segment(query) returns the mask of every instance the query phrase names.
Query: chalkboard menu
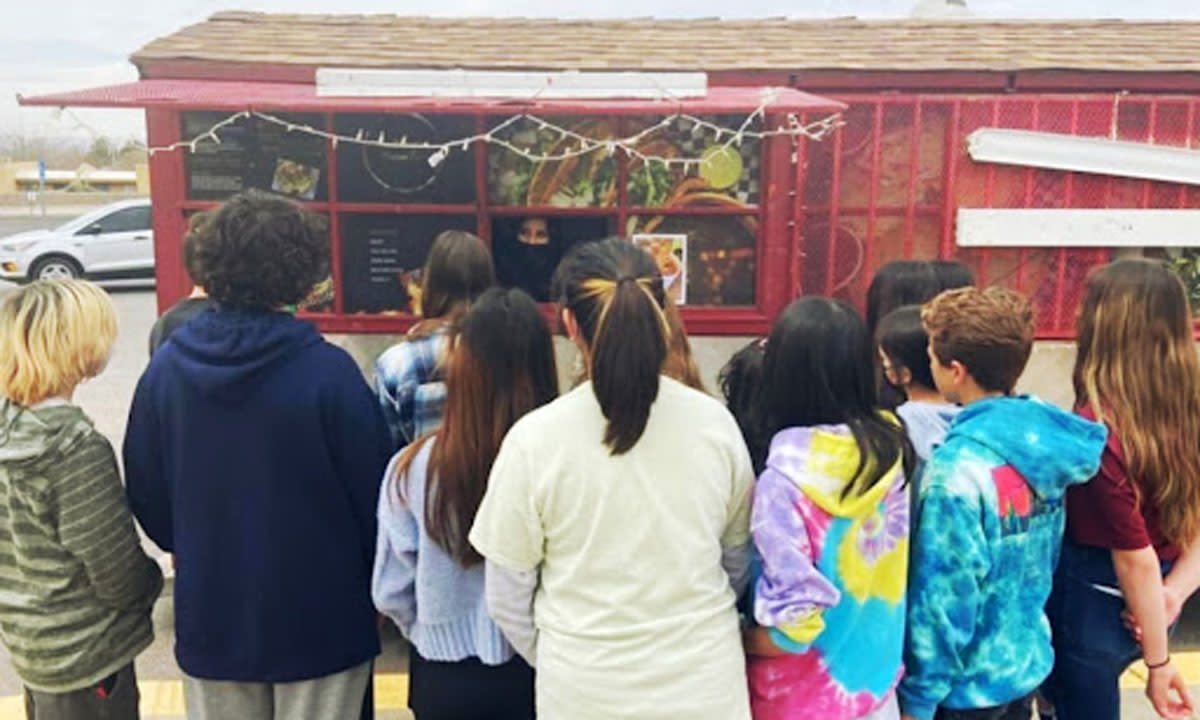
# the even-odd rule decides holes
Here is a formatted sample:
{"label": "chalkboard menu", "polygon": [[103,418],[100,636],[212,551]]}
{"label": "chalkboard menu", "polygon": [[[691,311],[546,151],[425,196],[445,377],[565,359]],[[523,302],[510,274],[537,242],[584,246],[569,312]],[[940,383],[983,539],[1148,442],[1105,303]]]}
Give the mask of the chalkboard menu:
{"label": "chalkboard menu", "polygon": [[[338,148],[338,196],[341,201],[422,204],[464,204],[476,202],[474,147],[455,147],[437,165],[431,165],[429,159],[433,152],[429,150],[401,150],[342,142]],[[475,135],[475,119],[468,116],[442,115],[424,115],[417,113],[394,114],[342,114],[335,117],[335,127],[342,136],[379,140],[437,143]]]}
{"label": "chalkboard menu", "polygon": [[[185,162],[189,198],[201,200],[221,200],[246,189],[254,188],[272,192],[302,201],[323,200],[327,199],[326,145],[323,139],[254,117],[241,119],[217,131],[220,143],[204,137],[196,145],[196,150],[187,154]],[[193,112],[182,114],[182,139],[187,140],[200,137],[226,116],[221,113]],[[312,127],[324,127],[321,115],[281,115],[285,121]]]}
{"label": "chalkboard menu", "polygon": [[419,310],[421,272],[434,239],[442,231],[455,229],[476,232],[476,218],[471,216],[348,214],[342,216],[341,226],[342,244],[342,267],[344,310],[348,313],[410,313]]}

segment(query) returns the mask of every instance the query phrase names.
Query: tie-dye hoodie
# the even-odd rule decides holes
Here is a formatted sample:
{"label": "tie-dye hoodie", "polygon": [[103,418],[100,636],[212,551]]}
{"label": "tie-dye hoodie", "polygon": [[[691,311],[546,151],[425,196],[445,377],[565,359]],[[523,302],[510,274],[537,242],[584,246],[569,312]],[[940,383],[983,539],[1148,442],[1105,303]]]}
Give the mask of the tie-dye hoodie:
{"label": "tie-dye hoodie", "polygon": [[868,715],[889,700],[901,674],[908,539],[909,501],[899,461],[865,494],[843,498],[841,493],[852,480],[861,458],[857,444],[847,425],[784,429],[772,438],[766,466],[755,488],[751,530],[763,566],[754,591],[754,619],[768,629],[774,644],[790,654],[778,657],[749,657],[748,669],[753,717],[757,720],[790,720],[796,718],[847,720]]}
{"label": "tie-dye hoodie", "polygon": [[967,406],[955,419],[943,444],[935,448],[922,476],[913,535],[905,664],[907,673],[899,689],[902,712],[921,720],[933,717],[938,706],[959,710],[992,707],[1020,698],[1035,690],[1049,673],[1053,663],[1049,624],[1043,610],[1050,591],[1064,527],[1064,496],[1067,486],[1085,482],[1096,472],[1107,434],[1104,427],[1030,397],[1004,397],[981,400]]}

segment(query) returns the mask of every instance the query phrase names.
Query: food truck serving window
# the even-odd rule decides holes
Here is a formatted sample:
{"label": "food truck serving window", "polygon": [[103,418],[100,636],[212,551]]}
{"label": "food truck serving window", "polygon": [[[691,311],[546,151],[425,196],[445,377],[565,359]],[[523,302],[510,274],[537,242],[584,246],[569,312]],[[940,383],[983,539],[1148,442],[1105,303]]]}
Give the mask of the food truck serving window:
{"label": "food truck serving window", "polygon": [[[750,138],[731,146],[713,128],[739,127],[745,115],[700,115],[701,124],[684,116],[641,137],[635,154],[598,151],[558,160],[538,160],[578,147],[577,135],[598,139],[629,137],[664,121],[661,116],[607,115],[524,117],[506,124],[503,117],[410,113],[280,114],[280,119],[346,136],[401,138],[436,144],[503,124],[495,143],[480,143],[431,164],[428,150],[402,150],[349,143],[335,144],[250,115],[216,130],[220,142],[203,143],[182,157],[186,211],[202,211],[245,189],[256,188],[289,197],[328,217],[332,241],[331,276],[302,307],[328,329],[342,324],[336,319],[407,318],[419,313],[421,271],[435,236],[448,229],[476,232],[491,247],[500,284],[521,287],[542,302],[550,301],[549,278],[561,257],[575,244],[618,234],[647,248],[660,264],[670,297],[689,314],[723,308],[758,314],[765,141]],[[219,112],[179,112],[180,137],[194,137],[227,116]],[[705,162],[684,166],[663,164],[663,158],[702,158]],[[761,117],[746,128],[762,129]],[[508,145],[528,152],[534,159],[513,151]],[[373,322],[367,329],[388,329]]]}

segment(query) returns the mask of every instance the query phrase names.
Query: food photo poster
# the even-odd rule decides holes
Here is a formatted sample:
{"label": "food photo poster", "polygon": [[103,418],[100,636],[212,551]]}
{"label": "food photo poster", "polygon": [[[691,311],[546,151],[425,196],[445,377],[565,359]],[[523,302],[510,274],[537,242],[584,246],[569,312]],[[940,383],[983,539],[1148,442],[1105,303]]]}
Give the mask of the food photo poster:
{"label": "food photo poster", "polygon": [[659,267],[663,279],[664,291],[668,298],[673,298],[677,305],[686,304],[687,273],[687,256],[688,236],[684,234],[634,234],[631,239],[633,243],[649,252]]}

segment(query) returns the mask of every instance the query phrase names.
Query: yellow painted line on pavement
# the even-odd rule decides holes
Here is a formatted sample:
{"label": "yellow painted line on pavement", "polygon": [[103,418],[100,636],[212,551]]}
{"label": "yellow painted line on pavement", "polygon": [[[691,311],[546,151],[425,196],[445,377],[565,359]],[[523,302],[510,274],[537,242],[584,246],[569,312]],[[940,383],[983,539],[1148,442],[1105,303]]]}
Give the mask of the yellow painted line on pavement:
{"label": "yellow painted line on pavement", "polygon": [[[1172,653],[1172,660],[1175,665],[1189,686],[1200,685],[1200,651]],[[1139,660],[1121,677],[1121,689],[1143,689],[1146,683],[1147,671],[1143,662]]]}
{"label": "yellow painted line on pavement", "polygon": [[[139,708],[141,716],[157,718],[184,717],[185,712],[183,686],[180,680],[139,680],[138,685],[141,696]],[[374,676],[375,706],[377,710],[398,710],[407,708],[408,690],[408,675],[399,673],[379,673]],[[0,697],[0,720],[24,720],[25,716],[22,696]]]}
{"label": "yellow painted line on pavement", "polygon": [[[159,718],[184,717],[185,709],[182,681],[177,680],[149,680],[139,679],[139,689],[141,694],[140,711],[143,717]],[[409,685],[407,673],[377,673],[374,677],[375,705],[378,710],[399,710],[407,707]],[[1200,651],[1174,653],[1173,660],[1189,686],[1200,686]],[[23,698],[19,696],[0,697],[0,720],[25,720]],[[1139,690],[1145,687],[1146,670],[1143,663],[1138,662],[1121,677],[1121,689]]]}

